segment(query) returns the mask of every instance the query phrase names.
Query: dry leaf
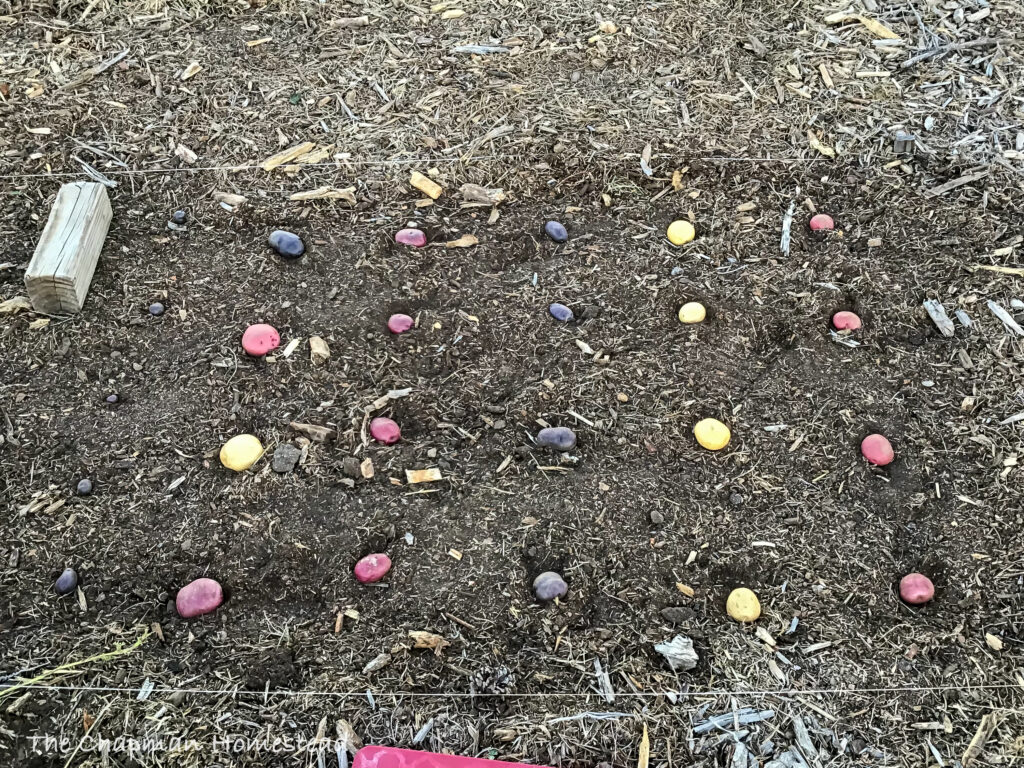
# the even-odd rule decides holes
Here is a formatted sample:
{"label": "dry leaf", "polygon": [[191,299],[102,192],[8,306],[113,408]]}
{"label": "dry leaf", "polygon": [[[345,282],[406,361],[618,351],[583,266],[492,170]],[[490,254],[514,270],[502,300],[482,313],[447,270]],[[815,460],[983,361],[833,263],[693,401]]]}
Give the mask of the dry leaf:
{"label": "dry leaf", "polygon": [[405,472],[408,483],[413,484],[440,481],[443,477],[440,470],[437,467],[417,470],[406,470]]}
{"label": "dry leaf", "polygon": [[320,365],[326,362],[330,357],[330,352],[329,347],[324,339],[318,336],[311,336],[309,340],[311,362],[315,365]]}
{"label": "dry leaf", "polygon": [[0,314],[14,314],[21,311],[27,311],[32,309],[31,303],[28,297],[24,296],[19,296],[0,302]]}
{"label": "dry leaf", "polygon": [[272,171],[284,163],[288,163],[303,155],[312,151],[317,146],[312,142],[305,142],[295,145],[276,154],[265,160],[261,165],[262,169],[266,171]]}
{"label": "dry leaf", "polygon": [[92,727],[96,720],[96,718],[90,714],[87,710],[83,710],[83,725],[84,731],[88,732]]}
{"label": "dry leaf", "polygon": [[360,473],[364,479],[372,479],[375,473],[372,459],[366,458],[360,463]]}
{"label": "dry leaf", "polygon": [[30,330],[39,330],[48,326],[51,322],[50,318],[37,318],[31,322],[28,326]]}
{"label": "dry leaf", "polygon": [[832,14],[825,18],[825,22],[830,25],[840,24],[849,21],[857,21],[863,25],[868,31],[877,37],[883,39],[900,39],[898,35],[881,22],[866,16],[859,14],[850,14],[844,11]]}
{"label": "dry leaf", "polygon": [[682,181],[684,171],[680,170],[675,170],[672,175],[671,183],[674,191],[681,191],[684,189],[684,185]]}
{"label": "dry leaf", "polygon": [[408,636],[414,640],[414,649],[422,649],[433,650],[437,656],[440,656],[444,648],[451,644],[442,637],[437,634],[426,631],[409,631]]}
{"label": "dry leaf", "polygon": [[351,205],[355,205],[357,201],[355,195],[355,186],[342,189],[337,189],[331,186],[325,186],[316,189],[302,192],[298,192],[290,195],[289,200],[294,201],[307,201],[324,199],[339,200],[343,200]]}
{"label": "dry leaf", "polygon": [[478,238],[471,234],[464,234],[456,240],[446,242],[446,247],[451,248],[465,248],[474,246],[478,244]]}
{"label": "dry leaf", "polygon": [[442,20],[450,20],[460,18],[465,15],[465,11],[461,9],[454,9],[443,12],[441,16]]}
{"label": "dry leaf", "polygon": [[185,68],[180,77],[181,81],[187,81],[203,70],[203,68],[197,61],[193,61]]}
{"label": "dry leaf", "polygon": [[190,165],[195,163],[198,158],[197,154],[187,146],[181,143],[178,143],[175,149],[175,155],[181,159],[184,162]]}
{"label": "dry leaf", "polygon": [[812,130],[808,129],[807,134],[810,146],[825,156],[832,158],[836,158],[836,151],[831,147],[821,142]]}
{"label": "dry leaf", "polygon": [[31,127],[27,127],[26,129],[28,133],[35,135],[52,135],[52,129],[45,127],[41,127],[35,128]]}
{"label": "dry leaf", "polygon": [[443,190],[441,186],[417,171],[413,171],[410,176],[410,185],[422,192],[433,200],[438,199]]}
{"label": "dry leaf", "polygon": [[694,589],[688,585],[681,583],[676,583],[677,589],[683,594],[689,597],[694,597],[695,593]]}
{"label": "dry leaf", "polygon": [[247,202],[247,198],[241,195],[230,193],[215,191],[212,194],[213,199],[217,202],[233,206],[238,206]]}
{"label": "dry leaf", "polygon": [[988,647],[997,652],[1002,650],[1004,646],[1003,641],[997,636],[990,633],[986,633],[985,636],[986,643]]}
{"label": "dry leaf", "polygon": [[648,142],[645,146],[642,152],[640,162],[641,169],[644,174],[649,177],[653,176],[653,171],[650,165],[650,161],[652,152],[652,145]]}
{"label": "dry leaf", "polygon": [[486,188],[478,185],[466,183],[468,184],[463,184],[460,191],[464,201],[478,203],[488,205],[497,205],[505,201],[506,196],[503,190],[499,188]]}
{"label": "dry leaf", "polygon": [[650,752],[650,746],[647,726],[645,722],[641,741],[639,746],[638,761],[637,768],[648,768]]}
{"label": "dry leaf", "polygon": [[315,442],[325,442],[334,438],[336,434],[335,430],[318,425],[302,423],[292,421],[289,426],[294,430],[308,437]]}
{"label": "dry leaf", "polygon": [[359,17],[352,17],[348,18],[334,19],[329,22],[329,26],[333,28],[347,28],[368,26],[370,22],[369,16],[361,16]]}
{"label": "dry leaf", "polygon": [[599,26],[599,30],[603,33],[608,34],[615,34],[618,30],[617,26],[612,22],[607,20],[602,22]]}
{"label": "dry leaf", "polygon": [[273,37],[268,37],[255,40],[247,41],[246,44],[247,47],[254,47],[262,45],[268,42],[272,41]]}

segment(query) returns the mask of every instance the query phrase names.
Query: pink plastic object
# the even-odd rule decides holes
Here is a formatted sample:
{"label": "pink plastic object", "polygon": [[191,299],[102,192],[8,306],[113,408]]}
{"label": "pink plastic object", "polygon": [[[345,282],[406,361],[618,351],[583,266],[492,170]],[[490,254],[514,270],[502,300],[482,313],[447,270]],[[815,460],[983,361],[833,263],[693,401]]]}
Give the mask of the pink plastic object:
{"label": "pink plastic object", "polygon": [[409,228],[398,231],[395,237],[396,243],[418,247],[423,247],[426,243],[426,236],[421,230]]}
{"label": "pink plastic object", "polygon": [[926,576],[919,573],[909,573],[902,578],[899,585],[900,598],[911,605],[922,605],[932,600],[935,592],[933,582]]}
{"label": "pink plastic object", "polygon": [[846,311],[835,312],[832,318],[833,326],[838,330],[857,330],[861,328],[862,324],[859,316],[852,312]]}
{"label": "pink plastic object", "polygon": [[815,214],[810,220],[809,226],[812,231],[833,231],[835,226],[832,217],[826,214]]}
{"label": "pink plastic object", "polygon": [[386,445],[390,445],[398,442],[401,436],[400,428],[396,422],[388,418],[382,417],[374,418],[370,423],[370,428],[371,436],[377,441]]}
{"label": "pink plastic object", "polygon": [[179,615],[183,618],[190,618],[212,612],[223,603],[223,591],[221,586],[217,581],[207,578],[200,578],[188,584],[179,591],[176,597],[176,608]]}
{"label": "pink plastic object", "polygon": [[268,324],[255,324],[248,327],[242,336],[242,346],[246,353],[255,357],[264,356],[278,347],[280,343],[280,336],[277,330]]}
{"label": "pink plastic object", "polygon": [[356,577],[358,581],[365,584],[377,582],[384,578],[390,570],[392,563],[389,557],[385,554],[371,554],[359,560],[355,566],[354,571]]}
{"label": "pink plastic object", "polygon": [[434,753],[422,751],[373,746],[366,746],[355,755],[352,768],[542,768],[535,765]]}
{"label": "pink plastic object", "polygon": [[861,449],[864,458],[872,464],[880,466],[889,465],[894,459],[894,451],[888,439],[878,433],[869,435],[862,440]]}
{"label": "pink plastic object", "polygon": [[408,331],[414,327],[414,319],[408,315],[404,314],[393,314],[389,319],[387,324],[390,331],[395,334],[400,334]]}

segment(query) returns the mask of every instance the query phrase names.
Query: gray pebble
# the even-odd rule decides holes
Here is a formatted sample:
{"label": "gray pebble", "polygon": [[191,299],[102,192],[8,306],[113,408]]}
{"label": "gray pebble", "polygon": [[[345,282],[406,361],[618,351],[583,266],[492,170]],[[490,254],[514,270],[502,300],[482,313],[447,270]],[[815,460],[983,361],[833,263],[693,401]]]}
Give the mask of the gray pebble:
{"label": "gray pebble", "polygon": [[346,457],[342,463],[342,468],[345,475],[351,478],[358,479],[362,479],[361,463],[359,459],[355,457]]}
{"label": "gray pebble", "polygon": [[735,506],[741,506],[744,501],[743,495],[737,492],[735,492],[730,495],[729,499],[731,504]]}
{"label": "gray pebble", "polygon": [[281,443],[275,450],[272,461],[272,467],[273,471],[283,474],[294,470],[301,456],[301,450],[296,446],[290,443]]}
{"label": "gray pebble", "polygon": [[665,521],[665,517],[663,513],[657,510],[653,510],[650,514],[650,520],[652,524],[659,525],[663,524]]}
{"label": "gray pebble", "polygon": [[675,277],[681,275],[684,271],[681,266],[674,266],[671,271],[671,276]]}
{"label": "gray pebble", "polygon": [[692,609],[685,607],[679,607],[673,606],[662,609],[660,613],[665,620],[673,624],[684,624],[692,621],[694,617],[694,613]]}
{"label": "gray pebble", "polygon": [[74,591],[78,583],[78,577],[76,571],[72,568],[66,568],[57,579],[55,583],[55,591],[61,595],[67,595]]}

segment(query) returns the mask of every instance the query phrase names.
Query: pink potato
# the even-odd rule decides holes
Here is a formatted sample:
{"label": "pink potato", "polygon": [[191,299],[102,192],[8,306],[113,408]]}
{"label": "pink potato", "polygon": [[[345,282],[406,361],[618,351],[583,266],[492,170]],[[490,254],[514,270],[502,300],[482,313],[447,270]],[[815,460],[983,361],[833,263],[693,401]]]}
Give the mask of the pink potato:
{"label": "pink potato", "polygon": [[900,581],[899,586],[900,597],[903,601],[912,605],[922,605],[932,600],[935,593],[934,585],[928,577],[920,573],[914,573],[906,574]]}
{"label": "pink potato", "polygon": [[888,439],[882,435],[877,434],[871,434],[864,438],[861,444],[861,451],[864,458],[872,464],[880,466],[884,466],[890,464],[894,459],[894,451]]}
{"label": "pink potato", "polygon": [[409,245],[415,247],[423,247],[426,243],[426,236],[424,232],[418,229],[413,228],[401,229],[396,235],[394,240],[399,244]]}
{"label": "pink potato", "polygon": [[390,331],[395,334],[400,334],[408,331],[413,328],[415,321],[411,316],[399,313],[390,316],[387,324]]}
{"label": "pink potato", "polygon": [[368,555],[359,560],[355,566],[354,573],[358,581],[365,584],[378,582],[386,576],[390,569],[392,564],[391,560],[387,554],[376,553]]}
{"label": "pink potato", "polygon": [[401,430],[397,423],[391,419],[383,417],[374,418],[370,423],[370,428],[371,436],[377,441],[389,446],[399,441],[401,437]]}
{"label": "pink potato", "polygon": [[278,347],[280,343],[280,336],[277,330],[268,324],[255,324],[249,326],[244,333],[242,339],[242,346],[246,353],[255,357],[264,356]]}
{"label": "pink potato", "polygon": [[834,314],[832,318],[833,326],[838,330],[848,330],[852,331],[860,329],[862,326],[861,319],[855,313],[848,311],[839,311]]}
{"label": "pink potato", "polygon": [[810,219],[809,226],[812,231],[832,231],[835,227],[832,217],[826,214],[816,214]]}
{"label": "pink potato", "polygon": [[179,590],[176,597],[176,608],[179,615],[183,618],[190,618],[210,613],[223,603],[223,591],[221,586],[217,581],[207,578],[199,578]]}

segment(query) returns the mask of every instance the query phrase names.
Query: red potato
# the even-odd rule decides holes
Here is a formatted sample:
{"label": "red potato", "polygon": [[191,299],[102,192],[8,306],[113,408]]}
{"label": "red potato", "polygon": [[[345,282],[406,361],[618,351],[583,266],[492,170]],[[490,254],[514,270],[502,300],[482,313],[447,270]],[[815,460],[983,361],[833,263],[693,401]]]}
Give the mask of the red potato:
{"label": "red potato", "polygon": [[834,314],[832,318],[832,324],[838,330],[848,330],[852,331],[860,329],[862,326],[861,319],[855,313],[848,311],[839,311]]}
{"label": "red potato", "polygon": [[901,580],[899,586],[900,597],[905,602],[912,605],[922,605],[934,599],[935,589],[933,583],[927,576],[916,572],[905,575]]}
{"label": "red potato", "polygon": [[372,437],[377,441],[386,445],[390,445],[398,442],[401,437],[401,431],[399,425],[391,419],[384,417],[379,417],[374,419],[370,423],[370,432]]}
{"label": "red potato", "polygon": [[824,214],[816,214],[810,219],[809,226],[812,231],[832,231],[835,227],[834,221],[831,216]]}
{"label": "red potato", "polygon": [[354,571],[355,576],[359,582],[366,584],[378,582],[384,578],[390,570],[392,562],[388,555],[379,553],[367,555],[367,556],[359,560],[355,566]]}
{"label": "red potato", "polygon": [[391,315],[387,324],[390,331],[395,334],[400,334],[408,331],[413,328],[415,321],[411,316],[399,313]]}
{"label": "red potato", "polygon": [[871,434],[864,438],[861,444],[861,451],[864,458],[872,464],[879,466],[884,466],[890,464],[894,459],[894,451],[888,439],[882,435],[877,434]]}
{"label": "red potato", "polygon": [[223,603],[223,591],[221,586],[217,581],[207,578],[199,578],[180,589],[176,597],[176,608],[179,615],[183,618],[191,618],[212,612]]}

